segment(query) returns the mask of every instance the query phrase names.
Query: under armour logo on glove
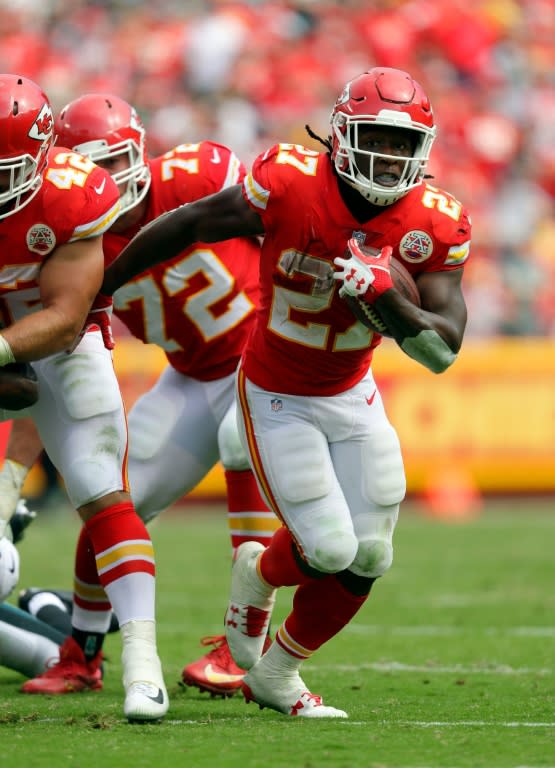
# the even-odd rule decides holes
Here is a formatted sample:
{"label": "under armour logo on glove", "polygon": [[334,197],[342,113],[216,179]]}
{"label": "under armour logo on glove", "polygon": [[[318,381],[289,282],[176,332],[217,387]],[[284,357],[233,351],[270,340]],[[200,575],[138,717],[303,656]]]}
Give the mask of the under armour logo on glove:
{"label": "under armour logo on glove", "polygon": [[[359,294],[363,293],[367,290],[368,284],[366,276],[362,276],[356,269],[352,268],[348,272],[343,279],[345,284],[351,282],[355,294]],[[371,275],[372,279],[373,281],[373,275]]]}
{"label": "under armour logo on glove", "polygon": [[347,244],[351,258],[336,257],[333,262],[343,270],[332,273],[335,279],[342,282],[339,293],[342,298],[346,295],[359,297],[363,297],[367,302],[372,303],[379,296],[387,290],[393,287],[393,283],[389,270],[389,266],[392,254],[391,246],[386,246],[380,251],[367,249],[363,251],[361,246],[355,238],[351,238]]}

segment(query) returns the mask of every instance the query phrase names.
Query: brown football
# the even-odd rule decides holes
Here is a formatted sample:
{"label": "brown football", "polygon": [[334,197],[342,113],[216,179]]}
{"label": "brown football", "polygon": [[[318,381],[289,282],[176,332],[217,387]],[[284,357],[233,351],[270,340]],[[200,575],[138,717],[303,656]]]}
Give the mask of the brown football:
{"label": "brown football", "polygon": [[37,402],[39,395],[37,377],[32,367],[29,363],[21,362],[16,362],[0,367],[0,409],[17,411],[32,406]]}
{"label": "brown football", "polygon": [[[385,323],[380,316],[377,309],[360,298],[347,296],[346,299],[353,313],[359,321],[372,330],[384,336],[392,337]],[[392,256],[390,264],[390,271],[395,288],[406,298],[417,306],[421,305],[420,295],[416,284],[412,276],[403,264]]]}

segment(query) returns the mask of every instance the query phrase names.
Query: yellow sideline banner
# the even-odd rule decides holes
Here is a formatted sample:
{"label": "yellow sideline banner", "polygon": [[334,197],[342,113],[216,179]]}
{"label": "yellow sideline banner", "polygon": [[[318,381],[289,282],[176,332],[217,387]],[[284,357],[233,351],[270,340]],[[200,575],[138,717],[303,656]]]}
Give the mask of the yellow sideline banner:
{"label": "yellow sideline banner", "polygon": [[[434,375],[404,355],[392,341],[385,340],[375,354],[373,369],[390,419],[398,431],[404,455],[409,493],[422,493],[445,471],[456,469],[465,472],[481,492],[555,492],[555,341],[531,338],[507,338],[484,341],[467,341],[458,359],[451,369],[440,375]],[[126,337],[118,339],[114,353],[114,361],[127,407],[131,406],[137,397],[154,383],[166,363],[163,353],[156,347]],[[221,497],[225,495],[223,472],[219,464],[193,492],[192,497]]]}

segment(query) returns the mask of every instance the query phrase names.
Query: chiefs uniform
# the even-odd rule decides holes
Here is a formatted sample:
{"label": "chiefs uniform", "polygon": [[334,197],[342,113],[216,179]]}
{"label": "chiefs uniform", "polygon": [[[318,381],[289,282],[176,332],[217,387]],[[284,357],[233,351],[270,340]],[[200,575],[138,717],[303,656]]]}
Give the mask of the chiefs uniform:
{"label": "chiefs uniform", "polygon": [[[259,481],[273,508],[282,518],[308,563],[324,573],[348,567],[356,574],[375,579],[391,566],[393,533],[406,486],[398,435],[388,420],[370,368],[372,356],[382,337],[359,322],[341,297],[333,276],[335,256],[344,254],[346,242],[352,237],[379,249],[389,245],[412,274],[458,269],[469,253],[470,226],[468,215],[459,202],[445,192],[422,182],[392,204],[378,209],[377,215],[363,223],[355,219],[342,199],[330,156],[293,145],[281,143],[257,158],[243,184],[243,198],[260,215],[265,231],[260,264],[261,294],[254,328],[245,348],[237,382],[242,434]],[[294,653],[292,642],[280,634],[279,642]]]}
{"label": "chiefs uniform", "polygon": [[110,176],[84,156],[60,147],[50,150],[43,184],[37,195],[13,217],[0,219],[0,241],[2,250],[0,280],[1,311],[4,324],[8,324],[21,317],[40,308],[38,278],[42,263],[56,247],[82,239],[102,235],[116,219],[119,208],[118,191]]}
{"label": "chiefs uniform", "polygon": [[[248,472],[248,459],[239,443],[235,425],[234,376],[242,350],[254,322],[254,310],[258,297],[258,272],[259,244],[254,238],[239,238],[213,244],[196,243],[172,259],[151,268],[129,281],[114,294],[114,312],[138,339],[156,344],[166,353],[169,364],[153,387],[135,403],[129,414],[130,449],[129,456],[129,476],[134,502],[141,517],[148,521],[195,487],[220,458],[224,462],[229,483],[241,483],[241,501],[233,502],[234,491],[228,490],[230,508],[257,510],[257,520],[251,519],[247,531],[236,514],[229,514],[233,545],[256,533],[263,538],[270,536],[278,524],[276,518],[261,506],[253,477]],[[139,224],[121,234],[109,232],[104,237],[106,262],[111,263],[141,227],[168,211],[242,181],[246,169],[227,147],[208,141],[196,144],[183,144],[157,158],[147,160],[151,179],[145,216]]]}
{"label": "chiefs uniform", "polygon": [[[78,508],[96,498],[126,486],[124,471],[127,446],[127,429],[123,405],[110,354],[104,347],[100,331],[85,334],[73,354],[62,352],[32,363],[38,378],[40,398],[32,408],[15,413],[3,411],[3,420],[32,416],[38,428],[46,451],[63,476],[71,503]],[[83,156],[62,147],[55,147],[50,150],[42,184],[37,194],[16,214],[0,220],[0,242],[2,246],[2,265],[0,273],[0,307],[2,323],[8,325],[41,308],[38,282],[41,265],[55,249],[67,243],[102,235],[116,219],[119,209],[119,193],[109,174]],[[114,432],[113,453],[98,450],[103,443],[102,424]]]}
{"label": "chiefs uniform", "polygon": [[380,249],[389,244],[394,254],[416,278],[421,272],[455,269],[465,261],[469,250],[470,226],[467,213],[458,201],[446,193],[427,184],[418,186],[391,206],[383,207],[378,215],[361,225],[348,210],[340,195],[329,156],[294,145],[280,144],[259,157],[244,182],[244,197],[260,216],[266,229],[261,258],[261,299],[258,306],[256,328],[245,350],[243,369],[249,379],[265,389],[299,395],[332,395],[350,388],[365,375],[380,337],[355,320],[347,304],[340,297],[332,276],[334,256],[343,255],[346,241],[354,235],[365,244]]}
{"label": "chiefs uniform", "polygon": [[[118,290],[114,297],[114,311],[136,337],[147,343],[155,343],[164,350],[171,365],[180,372],[202,381],[218,379],[234,372],[253,320],[258,288],[257,260],[259,247],[255,241],[246,237],[215,244],[197,243],[171,260],[148,270]],[[140,225],[122,234],[108,233],[104,239],[107,262],[111,262],[144,224],[179,206],[213,193],[242,180],[245,170],[235,155],[226,147],[207,141],[197,144],[183,144],[148,163],[151,174],[147,213]]]}

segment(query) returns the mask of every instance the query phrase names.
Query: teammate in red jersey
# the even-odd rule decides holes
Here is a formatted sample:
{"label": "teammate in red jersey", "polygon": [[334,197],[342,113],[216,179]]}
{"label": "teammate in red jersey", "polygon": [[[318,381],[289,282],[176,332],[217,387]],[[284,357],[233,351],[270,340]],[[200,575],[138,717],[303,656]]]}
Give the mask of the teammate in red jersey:
{"label": "teammate in red jersey", "polygon": [[[169,707],[157,651],[154,612],[155,574],[153,548],[144,524],[135,512],[126,483],[127,435],[126,417],[111,358],[98,328],[87,316],[98,293],[104,271],[102,235],[115,221],[120,207],[118,189],[108,173],[83,156],[61,146],[53,147],[53,116],[47,97],[35,83],[17,75],[0,75],[0,236],[2,243],[0,282],[0,312],[3,326],[0,338],[0,366],[14,361],[32,361],[40,392],[37,403],[27,410],[0,413],[3,421],[25,415],[33,417],[45,448],[64,479],[69,498],[83,521],[76,557],[77,563],[83,551],[89,552],[89,568],[102,593],[107,595],[118,617],[123,638],[124,712],[129,721],[160,719]],[[96,622],[84,622],[76,606],[72,634],[61,650],[67,676],[56,679],[57,692],[71,691],[73,665],[82,665],[87,688],[101,688],[101,654],[97,637],[105,631],[101,614]],[[24,690],[53,692],[53,679],[45,678],[41,683]]]}
{"label": "teammate in red jersey", "polygon": [[[254,309],[258,296],[257,262],[260,243],[248,237],[211,245],[199,242],[177,254],[172,260],[138,275],[114,295],[114,312],[142,342],[158,344],[165,352],[169,363],[154,387],[139,399],[129,413],[129,456],[128,473],[133,502],[145,523],[194,488],[221,457],[225,469],[232,549],[249,540],[267,542],[280,523],[262,500],[237,431],[234,395],[234,376],[244,344],[254,322]],[[58,141],[75,149],[109,171],[119,187],[122,212],[104,236],[104,252],[108,265],[146,223],[181,205],[240,183],[246,170],[229,148],[207,141],[179,146],[159,157],[147,160],[144,128],[134,108],[114,94],[87,94],[66,105],[55,122]],[[183,668],[183,682],[214,694],[231,695],[239,689],[244,671],[233,662],[223,635],[204,639],[202,644],[215,646],[207,655]],[[26,426],[15,430],[9,457],[19,466],[32,466],[40,447]],[[86,600],[98,588],[83,578],[78,593],[82,610],[108,610],[110,605]],[[21,460],[18,445],[28,456]]]}
{"label": "teammate in red jersey", "polygon": [[[232,571],[231,593],[225,622],[228,641],[236,662],[249,670],[242,683],[245,698],[289,715],[312,717],[346,717],[346,712],[323,704],[321,698],[310,693],[299,674],[300,664],[343,628],[363,606],[374,582],[390,568],[393,555],[392,538],[406,484],[398,438],[387,417],[369,365],[381,338],[355,319],[342,294],[364,284],[364,300],[375,305],[402,351],[432,371],[442,372],[456,360],[466,326],[466,308],[461,289],[462,266],[469,252],[470,224],[466,210],[451,195],[425,182],[425,171],[435,132],[431,105],[421,86],[405,71],[376,67],[349,82],[333,108],[330,135],[323,154],[292,144],[278,144],[258,157],[243,184],[172,212],[143,229],[106,272],[102,290],[110,293],[143,269],[168,259],[194,241],[216,241],[243,235],[264,235],[260,261],[260,294],[255,326],[242,355],[237,384],[241,435],[269,504],[284,523],[266,549],[253,542],[240,546]],[[296,586],[293,607],[268,651],[263,653],[265,631],[279,586]],[[411,271],[420,291],[422,307],[417,308],[394,289],[389,271],[391,252]],[[379,249],[379,257],[365,257],[357,242]]]}

